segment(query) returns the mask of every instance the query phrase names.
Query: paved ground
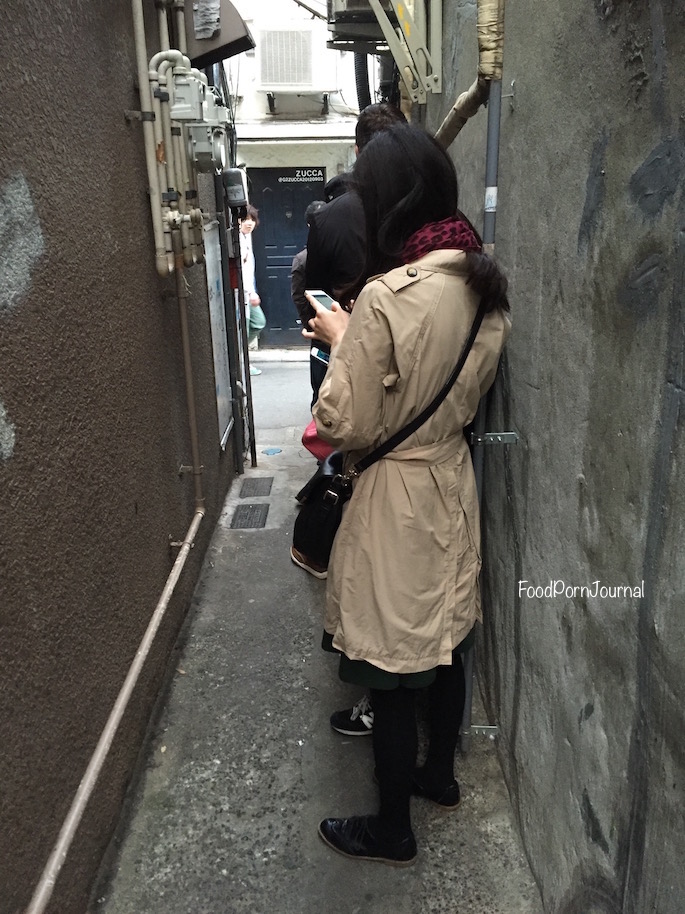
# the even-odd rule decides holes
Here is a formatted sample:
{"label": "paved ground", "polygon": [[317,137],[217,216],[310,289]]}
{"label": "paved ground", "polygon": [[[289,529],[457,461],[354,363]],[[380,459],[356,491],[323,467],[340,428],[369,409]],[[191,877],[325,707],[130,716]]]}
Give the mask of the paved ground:
{"label": "paved ground", "polygon": [[[445,813],[420,800],[413,801],[414,828],[420,848],[416,866],[405,870],[348,860],[328,850],[316,835],[321,817],[375,812],[376,789],[372,782],[372,750],[370,738],[343,738],[329,728],[328,714],[355,701],[359,693],[338,680],[335,659],[319,650],[324,585],[290,563],[288,551],[295,508],[294,495],[314,469],[314,461],[298,441],[309,416],[308,363],[276,361],[268,354],[254,359],[264,372],[253,380],[259,465],[235,481],[208,551],[165,708],[149,745],[145,768],[116,841],[117,853],[103,876],[92,911],[102,914],[521,914],[540,914],[542,907],[519,842],[493,744],[476,737],[469,755],[456,761],[464,799],[458,812]],[[266,526],[261,529],[230,529],[235,508],[244,502],[269,504]],[[259,477],[273,478],[270,495],[240,498],[243,481]],[[474,723],[484,722],[481,708],[474,708]]]}

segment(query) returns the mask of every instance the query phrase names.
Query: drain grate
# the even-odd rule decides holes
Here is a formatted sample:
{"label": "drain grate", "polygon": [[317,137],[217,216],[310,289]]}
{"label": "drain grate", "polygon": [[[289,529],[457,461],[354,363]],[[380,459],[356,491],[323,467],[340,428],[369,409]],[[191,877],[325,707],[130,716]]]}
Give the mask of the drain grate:
{"label": "drain grate", "polygon": [[243,481],[239,497],[241,498],[250,497],[258,497],[270,495],[272,485],[274,477],[254,477]]}
{"label": "drain grate", "polygon": [[231,529],[263,528],[265,526],[269,508],[269,504],[240,504],[235,511],[231,523]]}

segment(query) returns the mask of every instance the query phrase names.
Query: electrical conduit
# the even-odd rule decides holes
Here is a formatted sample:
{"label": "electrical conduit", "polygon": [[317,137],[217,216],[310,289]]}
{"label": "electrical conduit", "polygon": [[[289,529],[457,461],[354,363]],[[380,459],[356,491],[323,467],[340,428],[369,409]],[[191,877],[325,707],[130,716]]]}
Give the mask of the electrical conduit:
{"label": "electrical conduit", "polygon": [[503,57],[505,0],[478,0],[477,26],[479,55],[478,74],[476,79],[469,89],[460,95],[436,132],[435,137],[445,149],[450,146],[468,119],[477,113],[480,107],[488,101],[492,83],[501,82]]}

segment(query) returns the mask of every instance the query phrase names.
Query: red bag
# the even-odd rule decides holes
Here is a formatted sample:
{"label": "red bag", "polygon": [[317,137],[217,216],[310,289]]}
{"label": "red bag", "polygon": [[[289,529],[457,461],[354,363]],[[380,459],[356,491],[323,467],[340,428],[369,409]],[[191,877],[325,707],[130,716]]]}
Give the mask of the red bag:
{"label": "red bag", "polygon": [[313,418],[305,429],[302,438],[302,444],[319,460],[323,460],[334,450],[333,446],[321,440],[318,436],[315,422]]}

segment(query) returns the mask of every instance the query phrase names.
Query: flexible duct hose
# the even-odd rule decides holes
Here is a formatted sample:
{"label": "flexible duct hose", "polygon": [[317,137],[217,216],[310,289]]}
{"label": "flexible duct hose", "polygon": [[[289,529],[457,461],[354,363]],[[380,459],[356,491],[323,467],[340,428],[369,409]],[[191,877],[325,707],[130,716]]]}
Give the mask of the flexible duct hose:
{"label": "flexible duct hose", "polygon": [[371,98],[368,73],[368,59],[366,54],[355,52],[354,57],[355,77],[356,83],[357,99],[360,112],[371,104]]}

